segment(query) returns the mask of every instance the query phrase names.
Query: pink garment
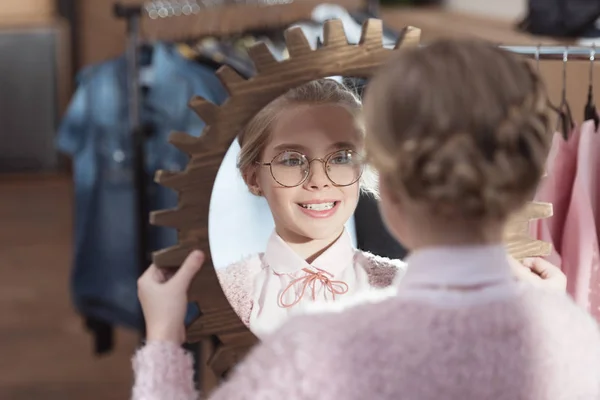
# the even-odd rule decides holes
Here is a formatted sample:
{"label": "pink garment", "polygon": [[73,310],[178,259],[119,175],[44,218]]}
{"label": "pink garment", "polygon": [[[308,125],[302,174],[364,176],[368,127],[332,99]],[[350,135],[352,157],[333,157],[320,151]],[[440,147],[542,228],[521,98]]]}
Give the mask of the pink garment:
{"label": "pink garment", "polygon": [[[245,324],[255,332],[267,333],[278,326],[288,313],[302,307],[302,304],[295,305],[288,310],[278,305],[278,299],[281,294],[293,280],[306,275],[302,268],[325,270],[331,274],[331,280],[345,282],[348,286],[348,294],[336,295],[337,299],[348,298],[368,289],[386,287],[404,274],[405,264],[401,261],[379,257],[353,248],[350,237],[345,231],[339,239],[310,265],[300,257],[275,233],[270,237],[265,253],[257,254],[217,272],[224,292],[236,312]],[[301,294],[302,282],[298,282],[284,295],[286,303],[291,303]],[[316,295],[326,301],[334,300],[332,294],[317,282]],[[307,290],[301,302],[312,302],[312,290]],[[258,323],[259,318],[269,323]]]}
{"label": "pink garment", "polygon": [[[597,325],[589,315],[576,306],[568,296],[550,292],[513,280],[503,246],[484,247],[438,248],[415,252],[409,259],[406,276],[401,280],[397,295],[376,304],[362,304],[340,312],[292,318],[278,331],[259,344],[212,395],[210,400],[314,400],[368,400],[458,400],[473,399],[510,400],[600,400],[600,333]],[[180,350],[169,347],[170,356],[161,357],[155,348],[166,344],[154,344],[139,350],[134,361],[137,366],[134,400],[197,400],[189,391],[191,378],[189,360]],[[469,290],[452,289],[454,285],[471,286]],[[180,371],[188,381],[174,375],[173,371]]]}
{"label": "pink garment", "polygon": [[546,170],[547,174],[542,180],[535,196],[535,201],[552,203],[553,209],[553,217],[532,221],[530,232],[533,238],[553,244],[552,254],[546,259],[560,268],[562,264],[560,252],[566,216],[571,199],[572,186],[574,181],[577,162],[577,153],[580,134],[577,128],[571,135],[568,141],[564,140],[561,134],[555,133],[553,139],[551,150],[548,158]]}
{"label": "pink garment", "polygon": [[135,378],[135,383],[132,393],[132,400],[180,400],[197,399],[198,395],[194,384],[193,357],[177,344],[170,342],[148,342],[136,355],[133,360],[133,367]]}
{"label": "pink garment", "polygon": [[600,190],[600,159],[600,138],[596,132],[593,120],[582,124],[579,140],[577,159],[577,166],[570,203],[567,212],[560,251],[562,256],[562,269],[566,274],[568,282],[568,291],[579,305],[591,312],[600,321],[600,258],[598,246],[598,222],[600,217],[598,207],[598,190]]}

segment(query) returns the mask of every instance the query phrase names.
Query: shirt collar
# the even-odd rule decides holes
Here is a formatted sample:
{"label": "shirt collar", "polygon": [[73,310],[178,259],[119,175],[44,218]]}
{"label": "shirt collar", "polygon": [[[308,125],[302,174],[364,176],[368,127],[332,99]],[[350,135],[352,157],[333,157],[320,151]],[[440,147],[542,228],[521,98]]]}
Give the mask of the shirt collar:
{"label": "shirt collar", "polygon": [[292,274],[306,268],[314,267],[329,272],[335,276],[353,263],[355,250],[349,233],[345,229],[340,236],[330,247],[314,260],[312,264],[309,264],[300,256],[274,231],[267,244],[263,260],[276,274]]}
{"label": "shirt collar", "polygon": [[477,285],[512,280],[512,274],[506,249],[503,245],[491,245],[487,246],[469,246],[433,247],[416,251],[407,258],[407,271],[400,282],[400,286],[441,285]]}

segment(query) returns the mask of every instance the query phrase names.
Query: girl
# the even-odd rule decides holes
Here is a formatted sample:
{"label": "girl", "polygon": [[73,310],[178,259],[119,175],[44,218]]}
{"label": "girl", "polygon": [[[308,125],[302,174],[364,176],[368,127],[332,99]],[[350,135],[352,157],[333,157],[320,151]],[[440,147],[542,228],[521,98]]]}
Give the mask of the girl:
{"label": "girl", "polygon": [[[393,398],[421,399],[454,398],[497,398],[496,392],[518,400],[513,389],[538,374],[525,369],[528,360],[514,360],[516,348],[523,345],[528,320],[519,317],[526,311],[540,342],[546,329],[561,347],[581,348],[577,341],[595,337],[589,321],[562,295],[551,295],[523,282],[514,283],[510,260],[500,241],[508,213],[522,206],[537,184],[547,150],[545,109],[539,104],[544,95],[539,81],[526,65],[484,44],[442,42],[420,50],[405,51],[372,82],[367,103],[368,141],[374,164],[381,169],[381,205],[389,230],[413,251],[397,296],[372,304],[368,303],[334,314],[295,318],[277,333],[265,339],[215,395],[216,399]],[[363,140],[354,118],[356,110],[337,97],[310,97],[298,102],[293,91],[267,122],[273,124],[270,135],[258,135],[247,160],[243,151],[239,162],[250,189],[266,197],[276,220],[276,234],[269,245],[276,249],[271,259],[270,248],[253,262],[260,295],[245,287],[247,279],[221,277],[226,291],[244,294],[237,308],[252,321],[254,311],[282,318],[287,301],[303,300],[301,283],[280,276],[302,272],[319,286],[323,298],[351,287],[389,285],[399,266],[356,252],[344,238],[343,225],[355,208]],[[146,315],[148,342],[133,360],[136,372],[135,399],[162,398],[195,399],[190,358],[179,347],[184,335],[185,291],[202,261],[202,254],[194,252],[170,281],[153,265],[139,281],[140,298]],[[537,280],[564,289],[563,277],[554,267],[532,260],[533,270],[548,280]],[[556,327],[562,322],[572,323],[575,339],[572,344]],[[466,379],[466,373],[478,374],[482,381]],[[330,82],[321,81],[307,85],[318,88]],[[295,269],[282,271],[283,261]],[[546,346],[540,354],[556,354]],[[286,298],[288,286],[297,292]],[[581,379],[569,372],[566,379]],[[461,393],[455,383],[468,388]],[[539,360],[533,353],[534,368]]]}
{"label": "girl", "polygon": [[389,286],[405,265],[400,261],[378,257],[353,248],[350,236],[343,228],[356,209],[360,190],[376,193],[374,175],[365,169],[363,158],[364,131],[357,119],[361,106],[359,99],[341,84],[331,79],[321,79],[291,90],[262,109],[245,128],[238,139],[241,147],[238,167],[251,193],[265,197],[274,218],[275,228],[264,253],[252,256],[223,270],[217,270],[224,292],[241,319],[257,334],[267,333],[275,328],[292,312],[297,312],[312,302],[326,302],[358,295],[374,287],[379,288]]}

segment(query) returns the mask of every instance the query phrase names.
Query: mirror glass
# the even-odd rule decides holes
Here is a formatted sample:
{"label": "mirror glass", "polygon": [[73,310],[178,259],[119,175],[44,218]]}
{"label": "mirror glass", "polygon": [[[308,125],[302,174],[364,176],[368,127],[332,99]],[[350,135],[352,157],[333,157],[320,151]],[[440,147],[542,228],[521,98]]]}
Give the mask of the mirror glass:
{"label": "mirror glass", "polygon": [[[265,107],[245,129],[241,140],[232,143],[219,169],[212,192],[209,220],[209,239],[213,263],[225,294],[242,321],[259,337],[277,328],[287,318],[324,304],[339,303],[388,286],[404,271],[401,260],[407,253],[386,230],[379,214],[376,197],[368,188],[377,189],[375,174],[364,164],[364,131],[359,122],[361,88],[360,81],[353,79],[336,80],[328,79],[317,81],[289,93]],[[331,99],[316,105],[308,103],[302,98],[323,98]]]}

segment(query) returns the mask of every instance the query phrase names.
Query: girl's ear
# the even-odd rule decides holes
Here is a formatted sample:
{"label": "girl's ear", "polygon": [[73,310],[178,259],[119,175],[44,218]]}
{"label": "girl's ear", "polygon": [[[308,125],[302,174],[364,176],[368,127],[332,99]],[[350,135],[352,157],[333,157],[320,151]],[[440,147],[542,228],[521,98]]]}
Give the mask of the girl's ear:
{"label": "girl's ear", "polygon": [[262,196],[262,191],[260,185],[258,181],[257,170],[254,166],[249,167],[242,172],[242,176],[249,189],[251,193],[257,196]]}
{"label": "girl's ear", "polygon": [[399,196],[394,192],[390,186],[390,183],[388,178],[384,176],[379,176],[378,183],[378,190],[380,198],[385,197],[387,201],[396,206],[399,206],[401,203]]}

